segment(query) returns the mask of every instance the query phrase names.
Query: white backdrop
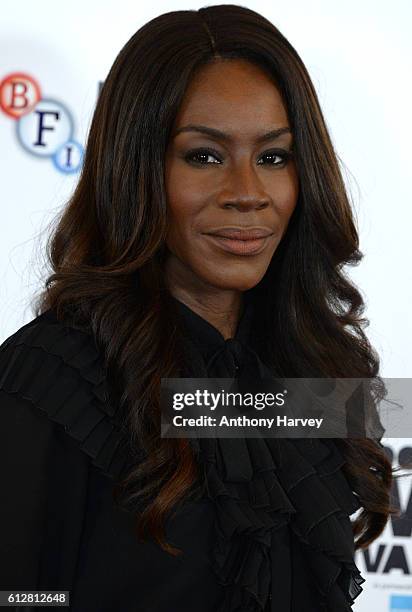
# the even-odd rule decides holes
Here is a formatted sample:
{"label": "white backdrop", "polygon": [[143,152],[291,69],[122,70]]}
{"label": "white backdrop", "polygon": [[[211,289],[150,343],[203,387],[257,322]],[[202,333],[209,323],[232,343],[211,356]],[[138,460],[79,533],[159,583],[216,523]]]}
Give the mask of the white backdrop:
{"label": "white backdrop", "polygon": [[[395,0],[389,4],[382,0],[310,1],[266,2],[252,0],[241,4],[260,12],[272,21],[296,48],[310,71],[337,151],[344,164],[344,173],[357,216],[364,259],[358,268],[349,271],[361,289],[367,304],[366,315],[371,321],[368,333],[381,358],[383,377],[412,377],[412,367],[409,357],[412,324],[408,309],[412,303],[411,263],[412,259],[410,173],[411,120],[412,94],[411,90],[412,4],[409,0]],[[25,1],[4,5],[0,20],[0,81],[11,73],[20,72],[31,75],[40,86],[42,97],[60,101],[73,118],[75,139],[84,146],[100,82],[104,80],[117,53],[135,31],[149,19],[171,10],[199,8],[203,3],[159,0],[153,8],[127,0],[74,0],[56,5],[53,0],[39,0],[35,3]],[[48,223],[65,202],[74,188],[78,174],[63,174],[47,158],[35,156],[23,148],[17,136],[17,121],[0,109],[2,219],[0,233],[0,342],[33,317],[29,303],[45,276],[42,258]],[[364,591],[353,608],[358,612],[412,610],[412,506],[410,502],[411,484],[408,478],[401,488],[401,504],[406,513],[394,531],[391,523],[381,538],[358,561],[366,580]],[[387,439],[397,461],[397,450],[412,446],[412,439]]]}

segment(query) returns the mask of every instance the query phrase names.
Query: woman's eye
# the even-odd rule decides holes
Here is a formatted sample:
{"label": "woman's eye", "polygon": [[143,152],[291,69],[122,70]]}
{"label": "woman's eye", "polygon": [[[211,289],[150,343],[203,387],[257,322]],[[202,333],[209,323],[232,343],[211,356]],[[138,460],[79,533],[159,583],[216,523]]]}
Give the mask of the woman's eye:
{"label": "woman's eye", "polygon": [[[222,163],[215,152],[205,149],[196,150],[190,151],[185,155],[185,159],[190,162],[197,164],[203,165],[207,165],[211,163]],[[208,160],[209,158],[213,158],[219,161],[209,162]]]}
{"label": "woman's eye", "polygon": [[288,160],[292,155],[292,151],[272,151],[264,154],[260,159],[269,159],[269,162],[262,164],[259,160],[258,163],[260,165],[264,165],[281,166],[285,165]]}

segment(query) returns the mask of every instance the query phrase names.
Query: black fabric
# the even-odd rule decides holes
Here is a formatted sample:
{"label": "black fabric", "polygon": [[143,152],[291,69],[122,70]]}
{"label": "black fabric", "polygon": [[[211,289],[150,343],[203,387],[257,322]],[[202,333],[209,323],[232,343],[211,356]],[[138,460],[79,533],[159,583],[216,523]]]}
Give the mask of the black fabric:
{"label": "black fabric", "polygon": [[[265,609],[271,612],[313,612],[321,610],[347,611],[361,591],[364,580],[354,562],[354,543],[349,516],[360,508],[360,503],[350,488],[341,469],[345,462],[332,439],[244,439],[200,438],[194,441],[200,461],[205,467],[208,495],[215,505],[217,521],[216,540],[213,552],[213,564],[217,579],[225,588],[223,604],[219,610],[258,612]],[[255,304],[246,298],[245,307],[234,338],[225,340],[219,331],[180,301],[178,307],[184,326],[190,374],[197,377],[249,377],[274,378],[272,374],[251,346]]]}
{"label": "black fabric", "polygon": [[[80,612],[276,612],[348,612],[364,581],[355,565],[350,515],[361,506],[342,473],[344,461],[333,440],[247,439],[200,439],[192,441],[206,484],[205,495],[197,501],[187,501],[166,523],[166,540],[184,551],[181,557],[172,557],[152,542],[141,543],[134,534],[134,516],[114,504],[111,489],[126,468],[129,455],[123,422],[92,336],[57,320],[50,310],[18,330],[0,346],[0,463],[3,497],[0,509],[0,589],[62,589],[71,591],[71,611]],[[219,331],[181,302],[175,299],[185,341],[186,375],[199,377],[272,376],[253,346],[252,329],[254,306],[248,298],[234,338],[225,340]]]}

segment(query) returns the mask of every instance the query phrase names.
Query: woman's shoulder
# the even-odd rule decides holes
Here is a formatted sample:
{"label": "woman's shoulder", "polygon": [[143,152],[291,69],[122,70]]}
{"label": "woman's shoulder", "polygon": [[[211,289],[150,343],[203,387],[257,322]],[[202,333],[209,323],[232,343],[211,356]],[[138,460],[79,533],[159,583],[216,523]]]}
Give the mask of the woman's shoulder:
{"label": "woman's shoulder", "polygon": [[79,366],[84,362],[86,352],[91,363],[97,362],[100,356],[92,334],[89,330],[80,328],[66,320],[59,319],[54,309],[48,309],[31,320],[18,329],[0,344],[0,356],[24,348],[27,354],[33,350],[38,349],[45,353],[54,355],[74,367]]}
{"label": "woman's shoulder", "polygon": [[16,408],[16,401],[25,406],[27,413],[34,412],[57,424],[59,431],[63,430],[78,442],[80,449],[90,456],[94,464],[107,474],[114,477],[120,473],[126,458],[121,425],[118,418],[117,404],[109,389],[107,374],[102,355],[96,344],[92,333],[75,327],[66,321],[59,320],[54,310],[49,309],[18,329],[0,345],[0,416]]}
{"label": "woman's shoulder", "polygon": [[[104,401],[106,373],[100,353],[94,341],[93,335],[77,328],[65,321],[59,320],[53,310],[49,309],[22,326],[5,340],[0,346],[0,389],[10,393],[21,394],[41,403],[46,394],[51,401],[50,392],[58,383],[59,395],[66,389],[69,393],[74,387],[87,388],[98,398]],[[65,383],[63,388],[61,383]]]}

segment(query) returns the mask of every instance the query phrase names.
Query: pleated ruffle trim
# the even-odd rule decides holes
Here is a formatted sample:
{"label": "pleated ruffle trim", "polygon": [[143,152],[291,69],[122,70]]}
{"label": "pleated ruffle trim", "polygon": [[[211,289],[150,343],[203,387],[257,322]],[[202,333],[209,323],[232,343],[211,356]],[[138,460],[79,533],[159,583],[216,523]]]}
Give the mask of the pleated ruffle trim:
{"label": "pleated ruffle trim", "polygon": [[345,462],[332,439],[250,439],[200,439],[191,441],[203,465],[208,496],[215,504],[217,519],[217,539],[214,551],[214,567],[218,581],[225,587],[225,597],[218,612],[260,612],[264,610],[271,590],[271,566],[270,553],[272,532],[288,524],[299,540],[319,595],[321,609],[328,612],[349,612],[355,599],[362,591],[361,584],[365,581],[354,561],[354,542],[349,516],[361,507],[356,496],[351,490],[341,469]]}
{"label": "pleated ruffle trim", "polygon": [[106,373],[98,350],[90,334],[68,326],[57,319],[52,311],[47,311],[18,330],[3,343],[0,350],[0,388],[10,394],[16,394],[20,397],[31,402],[53,421],[63,426],[67,434],[79,442],[80,447],[91,459],[93,464],[110,477],[117,478],[125,467],[127,459],[127,448],[120,424],[116,419],[116,406],[109,398]]}

